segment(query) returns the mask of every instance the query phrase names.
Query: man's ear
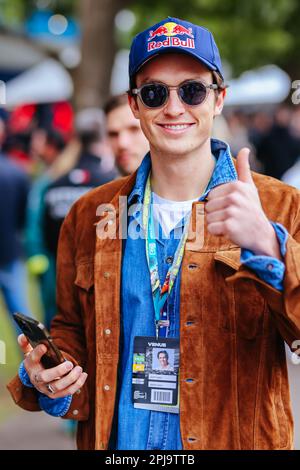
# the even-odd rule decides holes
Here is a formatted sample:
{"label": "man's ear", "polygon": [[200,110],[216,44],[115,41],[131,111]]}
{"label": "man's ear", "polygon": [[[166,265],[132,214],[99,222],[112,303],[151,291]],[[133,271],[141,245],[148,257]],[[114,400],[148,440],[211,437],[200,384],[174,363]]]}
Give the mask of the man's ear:
{"label": "man's ear", "polygon": [[220,115],[222,112],[224,104],[224,102],[226,94],[226,89],[222,89],[219,93],[215,103],[215,111],[214,116]]}
{"label": "man's ear", "polygon": [[138,119],[140,118],[139,114],[139,110],[137,102],[137,97],[133,96],[129,94],[128,95],[128,102],[133,114],[136,119]]}

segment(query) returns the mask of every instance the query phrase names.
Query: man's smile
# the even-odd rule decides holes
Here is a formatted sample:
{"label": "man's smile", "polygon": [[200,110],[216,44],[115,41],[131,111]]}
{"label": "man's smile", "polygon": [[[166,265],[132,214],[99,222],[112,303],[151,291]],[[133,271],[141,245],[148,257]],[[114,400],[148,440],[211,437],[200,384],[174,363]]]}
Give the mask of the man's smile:
{"label": "man's smile", "polygon": [[174,134],[183,133],[190,128],[196,124],[192,123],[157,123],[157,125],[169,134]]}

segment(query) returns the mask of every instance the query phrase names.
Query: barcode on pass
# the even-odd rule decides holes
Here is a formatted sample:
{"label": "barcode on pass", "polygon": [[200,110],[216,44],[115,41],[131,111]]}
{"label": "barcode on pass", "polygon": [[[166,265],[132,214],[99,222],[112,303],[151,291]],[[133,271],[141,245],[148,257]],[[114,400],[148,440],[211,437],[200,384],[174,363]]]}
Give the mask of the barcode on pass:
{"label": "barcode on pass", "polygon": [[153,403],[157,403],[172,404],[172,398],[173,400],[172,394],[173,396],[173,391],[171,391],[151,389],[151,402]]}

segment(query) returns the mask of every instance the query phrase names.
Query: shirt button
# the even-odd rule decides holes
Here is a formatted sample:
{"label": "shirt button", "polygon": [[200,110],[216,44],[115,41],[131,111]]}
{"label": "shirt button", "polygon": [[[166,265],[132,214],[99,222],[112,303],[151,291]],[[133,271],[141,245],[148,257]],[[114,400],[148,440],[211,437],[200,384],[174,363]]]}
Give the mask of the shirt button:
{"label": "shirt button", "polygon": [[76,408],[74,411],[73,409],[73,415],[76,416],[80,413],[79,412]]}
{"label": "shirt button", "polygon": [[110,335],[111,334],[111,330],[109,329],[105,329],[105,333],[106,335]]}
{"label": "shirt button", "polygon": [[166,259],[166,263],[168,264],[172,264],[173,262],[173,257],[172,256],[168,256]]}
{"label": "shirt button", "polygon": [[274,267],[274,265],[270,263],[270,264],[267,265],[267,269],[270,271],[272,271]]}
{"label": "shirt button", "polygon": [[108,272],[104,272],[104,278],[109,278],[110,277],[110,273]]}
{"label": "shirt button", "polygon": [[105,391],[109,391],[110,390],[110,386],[109,385],[105,385],[104,388]]}

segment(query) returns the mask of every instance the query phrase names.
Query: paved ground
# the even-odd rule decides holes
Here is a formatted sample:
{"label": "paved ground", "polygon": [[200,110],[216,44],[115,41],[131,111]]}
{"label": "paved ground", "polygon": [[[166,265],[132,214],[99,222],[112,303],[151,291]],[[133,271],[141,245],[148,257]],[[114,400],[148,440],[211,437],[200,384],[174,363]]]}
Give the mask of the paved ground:
{"label": "paved ground", "polygon": [[15,415],[4,422],[0,424],[0,450],[71,450],[76,448],[74,441],[63,428],[63,420],[48,416],[44,413],[29,413],[20,409]]}

